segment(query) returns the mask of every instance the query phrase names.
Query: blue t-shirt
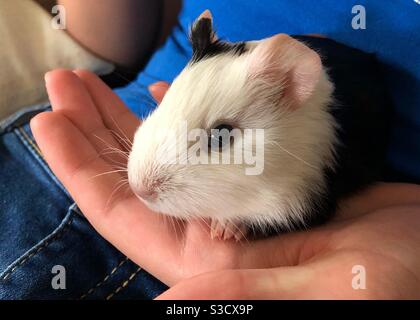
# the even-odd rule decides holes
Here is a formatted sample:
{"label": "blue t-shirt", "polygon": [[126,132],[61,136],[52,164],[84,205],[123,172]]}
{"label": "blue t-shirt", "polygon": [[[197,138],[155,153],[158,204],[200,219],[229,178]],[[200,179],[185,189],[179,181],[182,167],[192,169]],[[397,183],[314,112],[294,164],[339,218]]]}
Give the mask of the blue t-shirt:
{"label": "blue t-shirt", "polygon": [[[163,47],[155,53],[145,69],[134,82],[123,88],[116,91],[132,110],[142,117],[150,112],[154,105],[146,86],[158,80],[172,81],[188,62],[191,56],[191,46],[188,40],[189,28],[194,20],[206,9],[211,9],[214,19],[214,24],[219,38],[231,41],[254,40],[262,39],[277,33],[298,34],[322,34],[344,44],[371,53],[375,53],[379,60],[384,64],[386,81],[392,97],[395,108],[391,141],[388,157],[389,164],[396,170],[420,182],[420,0],[320,0],[316,1],[304,0],[216,0],[184,0],[184,7],[179,18],[179,23]],[[366,15],[366,29],[353,29],[352,24],[353,18],[360,24],[360,7],[356,7],[353,14],[352,10],[355,5],[363,5]]]}

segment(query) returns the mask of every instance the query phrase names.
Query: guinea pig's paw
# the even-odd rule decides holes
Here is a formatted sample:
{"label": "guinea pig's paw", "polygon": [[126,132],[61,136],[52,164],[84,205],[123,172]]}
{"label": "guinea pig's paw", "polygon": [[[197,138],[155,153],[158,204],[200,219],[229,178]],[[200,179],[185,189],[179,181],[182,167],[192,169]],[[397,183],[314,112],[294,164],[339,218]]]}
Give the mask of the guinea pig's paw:
{"label": "guinea pig's paw", "polygon": [[212,239],[225,240],[229,240],[233,239],[237,241],[240,241],[246,237],[247,230],[244,225],[240,223],[226,222],[222,222],[218,220],[212,219],[211,223],[210,234]]}

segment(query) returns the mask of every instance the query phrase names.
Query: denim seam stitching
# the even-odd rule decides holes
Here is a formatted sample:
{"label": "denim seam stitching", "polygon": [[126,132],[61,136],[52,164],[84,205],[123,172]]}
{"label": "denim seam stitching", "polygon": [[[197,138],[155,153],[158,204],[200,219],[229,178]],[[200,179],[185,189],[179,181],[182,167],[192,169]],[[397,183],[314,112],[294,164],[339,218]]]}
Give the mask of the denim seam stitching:
{"label": "denim seam stitching", "polygon": [[127,287],[127,286],[143,268],[139,267],[128,277],[128,279],[124,281],[121,285],[106,297],[106,300],[110,300],[111,299],[117,294]]}
{"label": "denim seam stitching", "polygon": [[70,207],[68,212],[58,227],[51,233],[43,239],[37,244],[27,251],[20,257],[7,267],[0,275],[0,280],[3,281],[8,279],[12,273],[14,273],[18,268],[23,266],[29,259],[33,257],[47,247],[54,241],[55,241],[61,237],[63,233],[67,228],[73,221],[74,215],[73,215],[75,204]]}
{"label": "denim seam stitching", "polygon": [[92,294],[95,290],[101,286],[106,282],[107,282],[112,275],[123,265],[128,261],[128,260],[127,256],[126,258],[119,262],[117,266],[113,268],[109,274],[108,274],[100,281],[94,286],[85,293],[82,295],[81,295],[79,299],[81,300],[85,299],[88,295]]}
{"label": "denim seam stitching", "polygon": [[54,182],[59,189],[63,191],[66,196],[71,199],[70,195],[60,182],[58,181],[56,177],[51,171],[45,161],[42,154],[34,147],[35,143],[30,139],[24,131],[22,127],[17,127],[14,131],[15,133],[24,145],[28,148],[30,152],[34,157],[40,165],[42,168],[47,174]]}
{"label": "denim seam stitching", "polygon": [[44,157],[41,151],[35,142],[31,139],[30,138],[21,126],[20,126],[16,128],[22,135],[32,148],[37,154],[37,155],[43,159],[44,159]]}

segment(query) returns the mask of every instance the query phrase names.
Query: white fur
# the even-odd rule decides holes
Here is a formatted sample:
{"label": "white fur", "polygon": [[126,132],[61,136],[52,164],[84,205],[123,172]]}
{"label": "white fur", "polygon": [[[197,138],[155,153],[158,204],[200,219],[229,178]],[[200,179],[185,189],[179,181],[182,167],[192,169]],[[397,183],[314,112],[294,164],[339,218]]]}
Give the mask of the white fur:
{"label": "white fur", "polygon": [[[328,111],[333,87],[323,70],[314,91],[304,104],[294,110],[290,110],[290,105],[283,99],[273,99],[278,91],[284,89],[282,79],[275,84],[249,78],[252,51],[239,56],[224,54],[212,57],[186,67],[173,83],[157,110],[146,119],[137,131],[129,159],[128,170],[130,184],[134,192],[142,185],[158,180],[162,183],[156,200],[144,202],[154,211],[181,218],[204,217],[222,221],[238,221],[263,227],[275,223],[288,227],[291,221],[304,221],[302,214],[307,205],[309,195],[322,193],[325,187],[323,169],[325,165],[334,168],[334,146],[336,142],[336,122]],[[165,165],[158,159],[170,153],[171,149],[177,147],[158,135],[159,128],[176,129],[179,123],[186,120],[190,128],[208,128],[221,120],[233,121],[239,128],[265,129],[265,160],[263,174],[255,176],[244,175],[244,165]],[[254,42],[248,46],[253,50],[258,43]]]}

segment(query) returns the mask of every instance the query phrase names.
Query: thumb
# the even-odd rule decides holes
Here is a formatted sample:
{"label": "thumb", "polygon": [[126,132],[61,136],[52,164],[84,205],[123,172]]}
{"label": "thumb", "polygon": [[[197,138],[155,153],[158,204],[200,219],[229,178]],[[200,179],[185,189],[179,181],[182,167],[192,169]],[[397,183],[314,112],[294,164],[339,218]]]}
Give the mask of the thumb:
{"label": "thumb", "polygon": [[228,270],[206,273],[180,282],[156,298],[158,300],[236,300],[248,299],[252,300],[259,299],[294,299],[311,277],[311,273],[304,267],[294,266],[296,267],[285,267],[268,269]]}
{"label": "thumb", "polygon": [[154,83],[148,87],[150,93],[157,103],[161,103],[166,92],[169,88],[170,84],[164,81],[160,81],[155,83]]}

